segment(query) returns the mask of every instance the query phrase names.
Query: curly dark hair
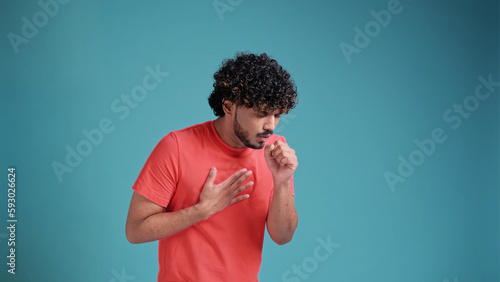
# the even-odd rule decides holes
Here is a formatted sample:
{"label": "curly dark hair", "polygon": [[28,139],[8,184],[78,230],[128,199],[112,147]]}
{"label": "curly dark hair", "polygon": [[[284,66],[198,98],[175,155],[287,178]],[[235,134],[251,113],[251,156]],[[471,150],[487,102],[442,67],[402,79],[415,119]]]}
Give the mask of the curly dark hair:
{"label": "curly dark hair", "polygon": [[223,108],[223,100],[227,100],[232,102],[239,106],[242,105],[248,108],[252,108],[256,107],[259,111],[270,113],[276,110],[286,114],[290,110],[294,108],[298,102],[296,86],[290,77],[290,74],[279,65],[276,60],[272,59],[265,53],[258,55],[246,53],[238,53],[235,59],[228,59],[224,61],[222,66],[214,75],[215,81],[213,85],[214,89],[208,99],[209,104],[215,115],[221,117],[225,115]]}

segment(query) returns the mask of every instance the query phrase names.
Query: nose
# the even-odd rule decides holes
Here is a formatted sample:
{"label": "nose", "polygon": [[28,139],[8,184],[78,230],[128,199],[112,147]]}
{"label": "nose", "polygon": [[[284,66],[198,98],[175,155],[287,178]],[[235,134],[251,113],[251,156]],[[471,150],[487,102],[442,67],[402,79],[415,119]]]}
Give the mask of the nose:
{"label": "nose", "polygon": [[269,116],[266,120],[264,124],[263,130],[264,129],[266,131],[273,131],[277,124],[277,118],[273,115],[269,115]]}

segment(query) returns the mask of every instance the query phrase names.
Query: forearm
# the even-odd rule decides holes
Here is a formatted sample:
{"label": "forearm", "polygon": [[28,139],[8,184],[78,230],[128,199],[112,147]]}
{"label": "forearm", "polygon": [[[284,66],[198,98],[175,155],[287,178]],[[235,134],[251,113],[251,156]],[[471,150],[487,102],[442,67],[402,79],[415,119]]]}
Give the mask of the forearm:
{"label": "forearm", "polygon": [[207,214],[201,209],[199,205],[195,205],[184,209],[172,212],[162,212],[151,215],[133,224],[127,224],[126,231],[128,240],[132,243],[136,244],[149,242],[159,240],[177,233],[202,220],[207,218]]}
{"label": "forearm", "polygon": [[283,184],[274,185],[274,190],[269,209],[267,222],[267,226],[270,237],[278,244],[282,245],[289,242],[292,238],[298,223],[298,218],[295,207],[293,195],[292,196],[288,182]]}
{"label": "forearm", "polygon": [[248,198],[248,194],[238,196],[237,195],[254,184],[251,181],[243,185],[242,184],[252,173],[243,169],[233,174],[220,184],[213,185],[216,175],[216,169],[212,168],[208,175],[207,180],[200,195],[200,201],[196,204],[190,207],[180,210],[172,212],[163,212],[164,208],[136,191],[133,194],[127,218],[126,229],[126,235],[129,242],[137,244],[159,240],[175,234],[209,217],[233,204]]}

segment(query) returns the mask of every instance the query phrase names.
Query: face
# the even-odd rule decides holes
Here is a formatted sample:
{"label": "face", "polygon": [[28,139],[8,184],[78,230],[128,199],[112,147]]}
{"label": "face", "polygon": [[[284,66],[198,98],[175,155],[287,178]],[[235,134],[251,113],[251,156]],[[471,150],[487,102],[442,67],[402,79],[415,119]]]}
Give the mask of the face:
{"label": "face", "polygon": [[255,149],[261,149],[264,147],[265,143],[273,133],[274,128],[276,127],[279,121],[281,113],[279,110],[269,113],[261,112],[253,108],[250,109],[242,106],[236,108],[234,116],[234,133],[239,140],[244,146]]}

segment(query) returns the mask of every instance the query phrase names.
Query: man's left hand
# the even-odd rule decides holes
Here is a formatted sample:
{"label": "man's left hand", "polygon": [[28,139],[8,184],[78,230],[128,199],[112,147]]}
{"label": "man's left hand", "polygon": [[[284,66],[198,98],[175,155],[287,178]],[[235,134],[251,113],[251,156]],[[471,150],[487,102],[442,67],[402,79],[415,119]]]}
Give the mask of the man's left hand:
{"label": "man's left hand", "polygon": [[288,183],[290,179],[295,171],[298,165],[298,161],[294,150],[285,143],[281,141],[277,140],[272,144],[265,146],[265,157],[267,165],[273,176],[274,184]]}

